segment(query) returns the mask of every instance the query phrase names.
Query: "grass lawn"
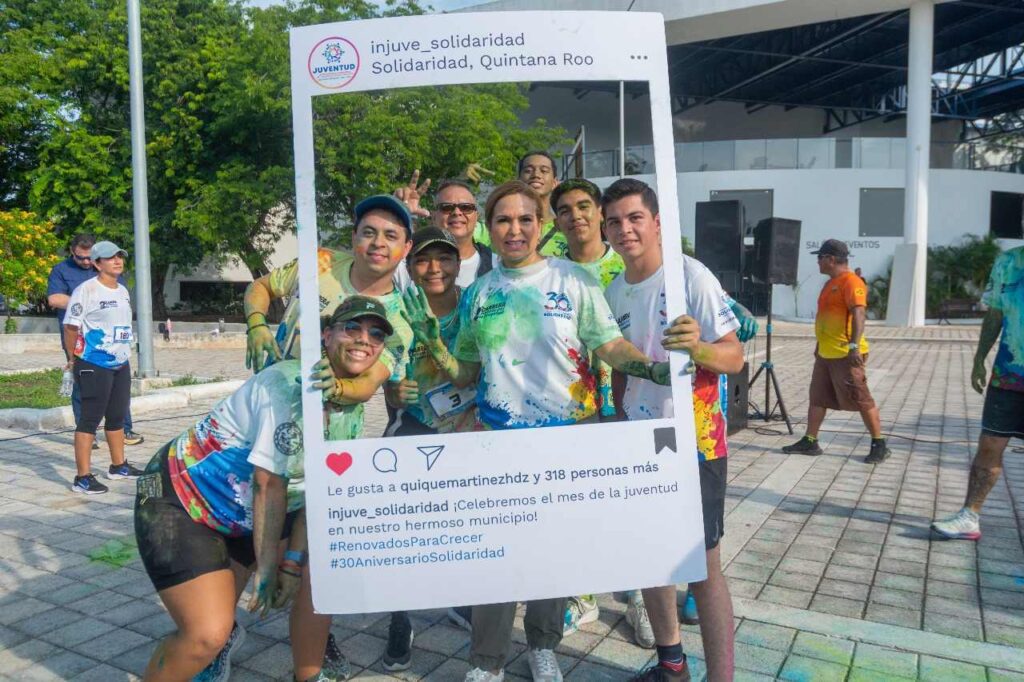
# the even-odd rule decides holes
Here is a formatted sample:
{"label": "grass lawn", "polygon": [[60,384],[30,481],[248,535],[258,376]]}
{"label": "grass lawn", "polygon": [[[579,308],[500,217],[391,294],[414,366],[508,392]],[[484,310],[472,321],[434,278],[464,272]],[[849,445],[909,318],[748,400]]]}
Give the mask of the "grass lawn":
{"label": "grass lawn", "polygon": [[0,375],[0,409],[23,407],[42,409],[70,405],[71,399],[58,395],[63,372],[60,368],[45,371],[11,375]]}

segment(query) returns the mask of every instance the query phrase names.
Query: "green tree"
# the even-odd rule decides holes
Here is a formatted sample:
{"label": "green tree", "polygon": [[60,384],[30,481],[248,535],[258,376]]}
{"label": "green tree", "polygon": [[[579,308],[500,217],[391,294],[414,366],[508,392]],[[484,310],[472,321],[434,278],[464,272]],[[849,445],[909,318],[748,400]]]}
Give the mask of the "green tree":
{"label": "green tree", "polygon": [[12,325],[11,314],[14,309],[45,293],[49,270],[61,259],[58,253],[60,245],[52,224],[39,219],[31,213],[15,209],[11,211],[0,211],[0,262],[4,263],[0,270],[0,294],[4,299],[8,309],[8,321],[4,329],[10,332]]}

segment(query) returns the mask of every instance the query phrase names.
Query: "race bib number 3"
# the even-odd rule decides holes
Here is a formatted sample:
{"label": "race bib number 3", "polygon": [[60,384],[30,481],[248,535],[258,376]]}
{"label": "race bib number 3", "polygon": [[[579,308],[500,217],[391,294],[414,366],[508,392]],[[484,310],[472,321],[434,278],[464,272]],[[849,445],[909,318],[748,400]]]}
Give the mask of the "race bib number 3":
{"label": "race bib number 3", "polygon": [[430,404],[439,418],[443,418],[452,413],[462,410],[474,402],[476,391],[475,385],[468,386],[460,389],[450,383],[446,383],[428,392],[426,396]]}
{"label": "race bib number 3", "polygon": [[113,328],[112,338],[114,343],[131,343],[133,340],[133,332],[131,326],[117,326]]}

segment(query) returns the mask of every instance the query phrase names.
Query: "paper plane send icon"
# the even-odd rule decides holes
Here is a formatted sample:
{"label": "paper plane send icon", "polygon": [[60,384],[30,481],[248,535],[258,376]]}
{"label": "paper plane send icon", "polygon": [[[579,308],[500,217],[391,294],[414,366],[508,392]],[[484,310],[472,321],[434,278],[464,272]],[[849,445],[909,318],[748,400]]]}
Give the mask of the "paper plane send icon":
{"label": "paper plane send icon", "polygon": [[417,446],[417,448],[426,458],[427,471],[431,470],[434,464],[445,446],[443,445],[436,446]]}

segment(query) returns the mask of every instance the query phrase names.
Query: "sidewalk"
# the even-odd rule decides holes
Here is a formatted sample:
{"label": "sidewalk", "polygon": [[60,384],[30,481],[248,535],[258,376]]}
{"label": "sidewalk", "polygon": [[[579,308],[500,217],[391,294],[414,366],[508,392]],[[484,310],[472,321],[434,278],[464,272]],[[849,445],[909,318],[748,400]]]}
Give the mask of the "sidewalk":
{"label": "sidewalk", "polygon": [[[1024,468],[1019,453],[1008,453],[1004,476],[991,495],[982,520],[983,538],[979,543],[932,541],[927,528],[932,517],[959,509],[966,486],[968,464],[979,430],[982,399],[967,385],[978,327],[945,327],[911,331],[872,326],[869,375],[895,455],[875,468],[861,462],[870,442],[856,414],[840,413],[825,422],[822,457],[785,456],[778,449],[794,439],[780,422],[755,422],[731,440],[726,534],[721,546],[736,610],[738,680],[1024,680],[1024,548],[1021,543]],[[88,559],[89,551],[132,534],[132,485],[114,482],[111,494],[84,499],[66,491],[73,471],[69,434],[32,436],[0,429],[0,677],[11,679],[128,680],[140,674],[158,638],[173,629],[136,558],[120,569]],[[603,595],[601,619],[564,640],[558,654],[568,680],[622,680],[653,659],[653,652],[632,645],[622,605]],[[448,624],[441,610],[414,613],[416,636],[412,668],[397,679],[460,680],[467,669],[468,634]],[[236,658],[232,680],[291,680],[285,614],[258,623],[238,612],[250,635]],[[791,417],[803,422],[813,343],[808,325],[777,323],[773,359]],[[387,615],[336,616],[334,632],[360,679],[395,680],[379,666],[387,635]],[[209,405],[199,405],[137,421],[148,443],[128,450],[138,464]],[[244,378],[242,351],[175,351],[174,366]],[[694,672],[703,674],[699,629],[685,625],[682,635]],[[507,679],[528,678],[521,627]],[[753,371],[765,356],[763,335],[746,349]],[[380,400],[368,409],[367,432],[383,429]],[[760,379],[750,398],[763,403],[764,389]],[[157,367],[172,366],[161,351]]]}

